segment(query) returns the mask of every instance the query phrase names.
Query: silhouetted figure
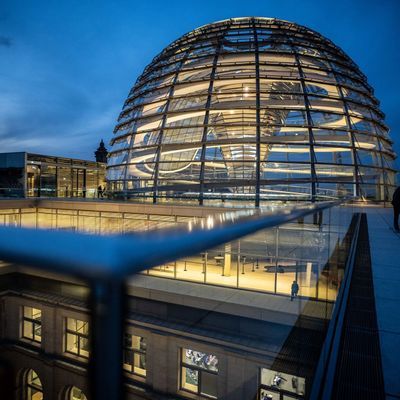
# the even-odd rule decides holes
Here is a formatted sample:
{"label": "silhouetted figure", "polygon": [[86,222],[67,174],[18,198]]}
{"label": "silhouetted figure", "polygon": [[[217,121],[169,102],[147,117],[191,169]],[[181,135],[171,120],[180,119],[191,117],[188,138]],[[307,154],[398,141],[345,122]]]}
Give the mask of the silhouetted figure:
{"label": "silhouetted figure", "polygon": [[103,189],[101,185],[99,185],[97,191],[97,197],[99,198],[103,198]]}
{"label": "silhouetted figure", "polygon": [[393,207],[394,215],[394,229],[396,232],[400,232],[399,228],[399,224],[400,204],[400,187],[398,187],[395,191],[393,195],[392,203]]}
{"label": "silhouetted figure", "polygon": [[107,158],[108,152],[106,148],[105,147],[103,140],[102,139],[98,148],[95,152],[95,156],[96,162],[107,163]]}
{"label": "silhouetted figure", "polygon": [[297,297],[299,290],[299,286],[296,280],[294,280],[291,286],[291,301],[293,301],[293,298],[296,297]]}

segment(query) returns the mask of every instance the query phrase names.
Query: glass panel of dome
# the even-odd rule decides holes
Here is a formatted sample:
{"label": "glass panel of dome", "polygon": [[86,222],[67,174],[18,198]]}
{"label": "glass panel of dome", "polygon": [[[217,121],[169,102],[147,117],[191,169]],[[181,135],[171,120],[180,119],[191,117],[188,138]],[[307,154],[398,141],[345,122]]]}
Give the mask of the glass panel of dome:
{"label": "glass panel of dome", "polygon": [[207,100],[207,96],[194,96],[192,97],[185,97],[175,98],[170,101],[169,106],[169,111],[175,111],[189,109],[199,108],[203,107],[204,109]]}
{"label": "glass panel of dome", "polygon": [[217,60],[217,66],[229,65],[240,64],[246,65],[247,64],[253,64],[254,66],[254,54],[232,54],[228,53],[228,54],[220,54]]}
{"label": "glass panel of dome", "polygon": [[374,104],[374,102],[371,98],[364,94],[346,87],[342,87],[343,94],[345,98],[353,100],[355,100],[364,104]]}
{"label": "glass panel of dome", "polygon": [[351,139],[349,132],[341,130],[334,130],[317,128],[313,128],[313,136],[315,144],[324,144],[328,145],[329,144],[333,145],[346,146],[352,146]]}
{"label": "glass panel of dome", "polygon": [[212,66],[214,60],[214,56],[206,56],[202,57],[190,58],[189,54],[189,58],[185,60],[182,66],[181,65],[181,70],[191,69],[198,66]]}
{"label": "glass panel of dome", "polygon": [[255,105],[256,97],[256,93],[250,92],[248,86],[244,86],[242,92],[230,93],[226,94],[218,93],[214,93],[211,99],[211,107],[216,108],[224,106],[229,106],[234,109],[237,105],[237,102],[241,102],[240,105],[249,107],[247,106]]}
{"label": "glass panel of dome", "polygon": [[357,150],[357,153],[358,161],[360,165],[373,166],[381,167],[381,158],[379,153],[378,152],[359,150]]}
{"label": "glass panel of dome", "polygon": [[350,116],[351,126],[352,124],[352,129],[361,131],[366,132],[375,132],[374,130],[374,126],[371,122],[361,118]]}
{"label": "glass panel of dome", "polygon": [[136,162],[155,162],[157,149],[156,147],[145,146],[147,147],[132,149],[130,153],[130,161],[131,163]]}
{"label": "glass panel of dome", "polygon": [[327,112],[321,112],[311,111],[310,113],[313,124],[319,127],[330,128],[339,128],[347,127],[346,119],[344,115],[331,113]]}
{"label": "glass panel of dome", "polygon": [[162,113],[165,109],[166,104],[167,104],[165,100],[156,102],[152,103],[149,103],[145,105],[142,105],[140,109],[139,109],[135,111],[137,112],[132,114],[132,118],[146,117],[153,114]]}
{"label": "glass panel of dome", "polygon": [[[388,154],[380,153],[383,159],[383,163],[384,167],[395,170],[395,165],[393,160],[390,156],[386,155]],[[393,172],[389,172],[388,170],[388,173],[389,175],[394,177],[395,176]],[[394,181],[393,180],[389,181],[393,184],[394,184]]]}
{"label": "glass panel of dome", "polygon": [[202,95],[208,96],[209,82],[207,81],[198,81],[200,82],[193,83],[189,83],[181,84],[177,83],[174,87],[174,90],[173,97],[184,96],[189,95],[187,96]]}
{"label": "glass panel of dome", "polygon": [[250,78],[255,76],[255,70],[254,65],[243,65],[239,66],[233,65],[235,66],[218,66],[215,73],[215,78],[218,79],[234,78],[235,79],[244,77],[245,78]]}
{"label": "glass panel of dome", "polygon": [[[134,106],[139,105],[145,102],[147,102],[146,103],[164,99],[168,96],[169,92],[169,88],[167,86],[166,88],[156,89],[141,94],[140,97],[137,97],[132,100],[130,100],[130,103]],[[136,97],[139,94],[136,90],[134,93]]]}
{"label": "glass panel of dome", "polygon": [[211,71],[212,69],[207,67],[205,68],[192,70],[182,71],[178,74],[177,82],[179,83],[188,82],[192,82],[205,79],[210,78]]}
{"label": "glass panel of dome", "polygon": [[289,145],[284,145],[280,144],[278,145],[271,145],[265,152],[265,160],[268,160],[270,162],[310,162],[310,153],[309,146],[305,146],[295,145],[297,146]]}
{"label": "glass panel of dome", "polygon": [[307,82],[306,80],[305,84],[306,86],[306,92],[313,95],[318,95],[331,96],[338,97],[339,93],[337,87],[335,86],[324,83]]}
{"label": "glass panel of dome", "polygon": [[113,140],[112,145],[112,150],[114,151],[128,148],[130,144],[131,138],[130,134],[129,136],[127,136],[119,138]]}
{"label": "glass panel of dome", "polygon": [[243,43],[232,40],[229,40],[225,39],[222,46],[222,52],[230,52],[234,53],[239,52],[247,52],[254,51],[255,47],[255,46],[254,42]]}
{"label": "glass panel of dome", "polygon": [[195,143],[200,141],[202,137],[204,128],[200,126],[198,127],[191,127],[170,129],[164,129],[162,139],[162,144],[179,143],[189,143],[193,142]]}
{"label": "glass panel of dome", "polygon": [[317,193],[318,197],[322,200],[328,200],[335,199],[339,192],[341,197],[345,197],[352,196],[355,190],[355,185],[351,183],[340,182],[338,183],[322,182],[318,182]]}
{"label": "glass panel of dome", "polygon": [[369,200],[375,200],[373,199],[379,200],[384,199],[382,198],[380,189],[378,185],[371,185],[362,183],[360,186],[361,186],[361,196],[366,199]]}
{"label": "glass panel of dome", "polygon": [[127,167],[127,179],[135,179],[140,186],[142,186],[146,181],[146,179],[148,179],[154,176],[155,168],[155,163],[146,163],[142,162],[144,163],[130,163]]}
{"label": "glass panel of dome", "polygon": [[370,119],[378,120],[378,121],[382,119],[382,117],[376,113],[370,108],[363,106],[350,102],[347,103],[348,109],[350,114],[354,115],[357,117],[363,118],[364,117]]}
{"label": "glass panel of dome", "polygon": [[275,77],[287,79],[300,79],[299,69],[295,66],[287,66],[283,67],[278,65],[260,65],[259,70],[260,78],[273,78]]}
{"label": "glass panel of dome", "polygon": [[299,61],[302,66],[307,67],[315,67],[320,68],[325,70],[330,68],[329,62],[325,60],[320,58],[310,57],[301,55],[300,57],[299,55]]}
{"label": "glass panel of dome", "polygon": [[159,143],[160,131],[149,131],[151,132],[135,133],[133,137],[134,142],[133,147],[151,146],[156,145]]}
{"label": "glass panel of dome", "polygon": [[283,54],[271,53],[263,52],[259,54],[260,68],[262,65],[262,63],[272,63],[287,64],[292,65],[296,63],[295,58],[293,55],[289,54]]}
{"label": "glass panel of dome", "polygon": [[122,152],[114,153],[111,154],[108,159],[108,165],[110,165],[110,166],[122,164],[127,162],[128,155],[127,152],[123,151]]}
{"label": "glass panel of dome", "polygon": [[344,182],[349,181],[353,181],[355,174],[354,167],[346,165],[333,165],[325,164],[327,165],[319,164],[315,164],[315,171],[318,179],[335,178],[339,178],[337,179]]}
{"label": "glass panel of dome", "polygon": [[271,162],[267,162],[262,164],[261,169],[261,179],[274,180],[294,180],[302,178],[309,178],[311,174],[310,166],[306,164],[284,163]]}
{"label": "glass panel of dome", "polygon": [[204,119],[205,111],[194,111],[190,112],[182,113],[171,115],[166,119],[165,125],[167,127],[177,127],[192,126],[203,125]]}
{"label": "glass panel of dome", "polygon": [[108,169],[107,172],[107,179],[110,180],[115,180],[124,179],[125,170],[125,166],[122,166],[118,167],[113,167]]}
{"label": "glass panel of dome", "polygon": [[[277,114],[273,114],[272,115],[277,117],[277,122],[283,125],[305,125],[306,123],[305,111],[289,110],[277,110],[273,112]],[[271,115],[270,113],[266,113],[265,117],[262,120],[262,122],[269,122],[268,119]]]}
{"label": "glass panel of dome", "polygon": [[309,102],[309,108],[314,111],[314,110],[329,111],[342,114],[343,112],[344,114],[344,106],[342,101],[335,99],[328,98],[314,97],[309,96],[308,98]]}
{"label": "glass panel of dome", "polygon": [[314,151],[316,159],[316,162],[323,163],[348,164],[350,165],[353,164],[353,153],[351,148],[343,148],[335,146],[330,146],[326,145],[322,146],[314,145]]}

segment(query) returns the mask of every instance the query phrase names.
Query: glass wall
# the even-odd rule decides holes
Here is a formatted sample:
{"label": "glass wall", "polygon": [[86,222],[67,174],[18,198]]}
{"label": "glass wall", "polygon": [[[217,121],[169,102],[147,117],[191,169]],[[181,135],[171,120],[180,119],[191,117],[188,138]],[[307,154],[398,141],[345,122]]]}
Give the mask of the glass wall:
{"label": "glass wall", "polygon": [[24,197],[25,193],[25,153],[0,153],[0,197]]}
{"label": "glass wall", "polygon": [[[294,298],[298,296],[334,300],[343,277],[344,260],[335,256],[338,250],[347,245],[347,234],[349,230],[353,209],[347,206],[334,208],[275,228],[264,230],[236,241],[227,243],[202,253],[153,268],[143,273],[153,276],[278,294]],[[39,208],[37,209],[16,209],[0,210],[0,224],[9,225],[68,230],[99,234],[136,232],[175,227],[189,229],[202,221],[206,224],[211,222],[213,217],[197,218],[182,216],[160,215],[98,211]]]}
{"label": "glass wall", "polygon": [[344,260],[336,258],[336,249],[347,245],[346,235],[349,229],[352,215],[351,209],[334,208],[276,228],[264,230],[236,241],[227,243],[200,254],[157,267],[147,271],[149,275],[204,283],[273,293],[292,297],[292,301],[297,296],[321,299],[334,300],[343,277],[344,269]]}
{"label": "glass wall", "polygon": [[98,197],[98,186],[105,186],[105,165],[100,163],[56,157],[36,155],[27,153],[27,196],[32,197],[76,197],[93,198]]}

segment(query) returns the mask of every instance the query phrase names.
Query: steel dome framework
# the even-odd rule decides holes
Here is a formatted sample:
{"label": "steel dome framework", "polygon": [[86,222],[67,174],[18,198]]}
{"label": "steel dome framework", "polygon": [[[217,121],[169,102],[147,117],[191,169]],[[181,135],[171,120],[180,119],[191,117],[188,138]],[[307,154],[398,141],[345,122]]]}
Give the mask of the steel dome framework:
{"label": "steel dome framework", "polygon": [[174,42],[152,60],[131,90],[115,129],[108,164],[107,177],[109,190],[130,197],[143,197],[149,199],[182,198],[207,203],[240,200],[258,205],[267,200],[314,200],[353,195],[376,200],[387,200],[394,185],[395,173],[393,162],[395,158],[382,111],[366,78],[351,59],[329,40],[309,29],[286,21],[264,18],[238,18],[219,22],[196,29]]}

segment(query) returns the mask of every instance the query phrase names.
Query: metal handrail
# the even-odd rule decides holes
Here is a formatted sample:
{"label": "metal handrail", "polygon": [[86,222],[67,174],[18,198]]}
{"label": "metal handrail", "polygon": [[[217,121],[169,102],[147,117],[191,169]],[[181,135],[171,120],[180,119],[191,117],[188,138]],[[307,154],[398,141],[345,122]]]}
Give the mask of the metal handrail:
{"label": "metal handrail", "polygon": [[91,355],[89,361],[89,374],[91,398],[98,400],[115,400],[123,398],[122,362],[122,342],[125,312],[126,278],[143,270],[202,252],[206,250],[267,228],[275,227],[338,205],[346,201],[312,203],[291,207],[271,207],[267,210],[257,209],[250,209],[214,215],[193,223],[189,223],[187,229],[166,229],[141,233],[100,236],[69,232],[24,228],[0,227],[0,259],[58,273],[72,275],[86,281],[91,290],[90,304],[91,314]]}

